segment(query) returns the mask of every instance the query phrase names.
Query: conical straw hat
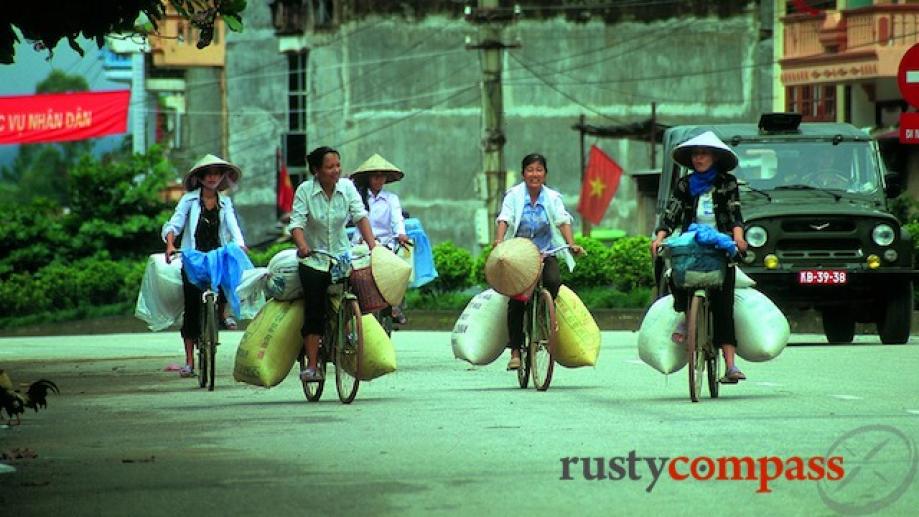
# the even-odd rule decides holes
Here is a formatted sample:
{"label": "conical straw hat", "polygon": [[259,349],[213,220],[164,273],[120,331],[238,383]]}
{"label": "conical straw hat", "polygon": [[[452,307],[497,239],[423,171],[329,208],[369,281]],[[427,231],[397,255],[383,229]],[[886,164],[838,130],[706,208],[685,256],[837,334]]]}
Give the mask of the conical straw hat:
{"label": "conical straw hat", "polygon": [[485,273],[488,284],[498,292],[508,296],[514,296],[526,292],[537,282],[540,271],[541,263],[540,252],[530,239],[517,237],[501,242],[492,250],[485,264]]}
{"label": "conical straw hat", "polygon": [[404,172],[378,154],[374,154],[349,175],[352,179],[363,174],[369,174],[375,172],[381,172],[386,174],[386,183],[390,183],[401,180],[404,176]]}
{"label": "conical straw hat", "polygon": [[738,158],[734,151],[726,144],[712,131],[707,131],[682,143],[675,147],[672,152],[672,157],[675,162],[691,170],[693,169],[691,154],[693,148],[700,147],[704,147],[710,149],[713,153],[716,166],[720,172],[728,172],[736,168],[738,164]]}
{"label": "conical straw hat", "polygon": [[391,305],[397,305],[402,302],[412,271],[412,266],[385,246],[376,245],[371,253],[371,272],[375,284],[386,302]]}
{"label": "conical straw hat", "polygon": [[214,167],[222,170],[226,175],[217,188],[222,191],[234,186],[238,183],[242,174],[239,167],[216,156],[211,154],[207,154],[197,162],[184,176],[183,183],[186,191],[191,191],[198,187],[199,183],[199,172],[206,168]]}

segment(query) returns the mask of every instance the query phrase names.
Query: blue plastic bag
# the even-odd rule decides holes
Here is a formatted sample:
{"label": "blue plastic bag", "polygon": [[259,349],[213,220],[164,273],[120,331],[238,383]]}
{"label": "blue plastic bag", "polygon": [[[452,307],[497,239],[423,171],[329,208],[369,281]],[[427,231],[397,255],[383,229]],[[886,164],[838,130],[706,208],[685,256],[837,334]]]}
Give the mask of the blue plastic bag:
{"label": "blue plastic bag", "polygon": [[240,285],[243,271],[254,267],[250,260],[239,246],[234,243],[229,244],[206,253],[195,250],[183,250],[183,267],[190,282],[200,289],[206,289],[221,290],[229,303],[232,311],[236,317],[240,317],[240,301],[235,289]]}
{"label": "blue plastic bag", "polygon": [[405,220],[407,236],[414,242],[413,254],[414,260],[414,280],[410,287],[417,288],[429,283],[438,277],[433,258],[432,248],[425,232],[419,220],[414,218],[410,218]]}

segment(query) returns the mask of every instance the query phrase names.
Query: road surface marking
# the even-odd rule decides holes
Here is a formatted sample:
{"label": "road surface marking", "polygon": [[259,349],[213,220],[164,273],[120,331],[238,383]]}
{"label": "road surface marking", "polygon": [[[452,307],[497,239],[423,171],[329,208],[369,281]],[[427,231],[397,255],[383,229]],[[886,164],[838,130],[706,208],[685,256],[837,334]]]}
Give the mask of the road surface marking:
{"label": "road surface marking", "polygon": [[837,395],[832,395],[832,397],[843,400],[860,400],[863,398],[861,397],[852,395],[840,394],[835,394]]}

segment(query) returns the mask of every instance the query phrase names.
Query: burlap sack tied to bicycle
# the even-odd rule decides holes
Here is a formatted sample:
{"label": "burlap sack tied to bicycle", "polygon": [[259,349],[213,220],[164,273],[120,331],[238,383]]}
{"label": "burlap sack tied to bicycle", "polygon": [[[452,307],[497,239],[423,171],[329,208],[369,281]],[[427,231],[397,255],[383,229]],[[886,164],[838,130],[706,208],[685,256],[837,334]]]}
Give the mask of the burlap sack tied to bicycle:
{"label": "burlap sack tied to bicycle", "polygon": [[512,297],[531,291],[538,279],[541,271],[542,259],[539,250],[530,239],[516,237],[500,243],[491,251],[485,265],[485,274],[488,284],[496,291],[507,296]]}
{"label": "burlap sack tied to bicycle", "polygon": [[385,246],[376,245],[371,253],[371,272],[377,288],[384,299],[390,305],[397,305],[402,302],[412,274],[412,266]]}

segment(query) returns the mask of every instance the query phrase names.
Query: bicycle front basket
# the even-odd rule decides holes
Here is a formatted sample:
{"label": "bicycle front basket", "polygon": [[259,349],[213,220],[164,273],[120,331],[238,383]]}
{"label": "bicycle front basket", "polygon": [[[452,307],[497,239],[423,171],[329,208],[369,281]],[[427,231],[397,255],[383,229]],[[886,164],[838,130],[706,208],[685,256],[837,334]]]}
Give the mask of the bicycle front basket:
{"label": "bicycle front basket", "polygon": [[686,245],[670,247],[672,274],[675,286],[684,289],[721,287],[725,278],[727,266],[727,258],[725,252],[714,248],[700,245],[694,241]]}

